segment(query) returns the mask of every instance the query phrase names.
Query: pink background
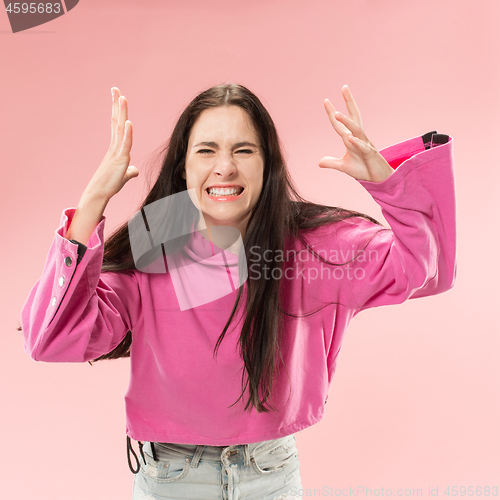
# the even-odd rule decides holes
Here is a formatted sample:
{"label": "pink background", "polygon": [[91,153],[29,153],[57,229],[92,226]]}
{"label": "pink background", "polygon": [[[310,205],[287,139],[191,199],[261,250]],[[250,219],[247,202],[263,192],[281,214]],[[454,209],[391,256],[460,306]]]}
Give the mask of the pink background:
{"label": "pink background", "polygon": [[454,289],[442,295],[364,312],[351,323],[322,422],[297,434],[304,488],[370,488],[374,491],[421,488],[424,498],[436,486],[444,499],[446,486],[500,487],[499,319],[498,267],[499,127],[499,41],[500,3],[496,0],[471,1],[331,0],[121,1],[83,0],[69,13],[53,22],[13,35],[4,10],[0,15],[0,128],[3,285],[0,312],[3,348],[0,352],[2,450],[0,454],[1,497],[11,499],[131,499],[133,477],[126,462],[124,396],[128,383],[128,360],[83,364],[37,364],[24,353],[22,338],[16,329],[24,301],[40,274],[63,208],[74,206],[107,150],[110,135],[111,87],[116,85],[128,99],[134,130],[132,162],[142,172],[114,198],[106,210],[106,234],[133,214],[145,193],[147,159],[166,140],[179,113],[200,90],[228,80],[244,84],[260,96],[274,118],[286,150],[289,167],[302,194],[314,201],[365,211],[382,220],[378,206],[355,180],[333,170],[320,169],[316,162],[325,155],[342,156],[344,147],[329,123],[322,102],[327,97],[344,112],[340,88],[348,82],[359,105],[368,137],[379,149],[434,129],[453,136],[458,204],[458,277]]}

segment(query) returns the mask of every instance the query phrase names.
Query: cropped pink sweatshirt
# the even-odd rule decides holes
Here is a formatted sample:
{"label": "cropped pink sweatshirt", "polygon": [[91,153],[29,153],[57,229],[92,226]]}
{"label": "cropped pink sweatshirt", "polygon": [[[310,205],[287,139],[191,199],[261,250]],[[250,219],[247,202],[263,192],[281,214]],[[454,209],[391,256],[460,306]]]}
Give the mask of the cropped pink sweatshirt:
{"label": "cropped pink sweatshirt", "polygon": [[[453,287],[456,271],[456,212],[451,137],[431,132],[384,149],[381,153],[395,170],[387,179],[379,183],[359,181],[381,207],[390,229],[358,217],[302,232],[309,249],[297,240],[288,240],[283,270],[285,315],[281,348],[285,367],[281,366],[272,401],[279,411],[263,413],[243,411],[249,390],[236,405],[230,406],[240,397],[243,365],[238,346],[241,313],[237,315],[220,346],[217,357],[213,356],[215,344],[232,310],[237,290],[210,302],[189,308],[181,308],[171,273],[146,273],[136,269],[125,272],[102,272],[104,216],[93,231],[82,259],[78,259],[78,245],[64,237],[77,208],[64,209],[42,273],[30,292],[21,314],[26,353],[36,360],[51,362],[83,362],[94,359],[114,349],[130,329],[132,333],[130,385],[126,394],[126,434],[134,440],[223,446],[275,439],[303,430],[321,420],[346,329],[352,317],[365,309],[441,293]],[[195,231],[188,245],[191,253],[204,253],[208,242]],[[207,266],[221,265],[215,254],[213,262],[205,260]]]}

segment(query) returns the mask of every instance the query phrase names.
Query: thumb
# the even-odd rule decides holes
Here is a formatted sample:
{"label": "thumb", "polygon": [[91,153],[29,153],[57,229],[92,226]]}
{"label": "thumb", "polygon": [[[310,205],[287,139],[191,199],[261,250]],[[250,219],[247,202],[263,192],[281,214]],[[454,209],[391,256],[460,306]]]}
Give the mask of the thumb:
{"label": "thumb", "polygon": [[340,159],[327,156],[324,156],[318,163],[318,165],[322,168],[329,168],[338,170],[343,171],[341,164],[342,164],[342,160]]}
{"label": "thumb", "polygon": [[140,174],[139,173],[138,169],[134,166],[128,166],[124,179],[125,179],[125,182],[127,182],[131,179],[138,176]]}

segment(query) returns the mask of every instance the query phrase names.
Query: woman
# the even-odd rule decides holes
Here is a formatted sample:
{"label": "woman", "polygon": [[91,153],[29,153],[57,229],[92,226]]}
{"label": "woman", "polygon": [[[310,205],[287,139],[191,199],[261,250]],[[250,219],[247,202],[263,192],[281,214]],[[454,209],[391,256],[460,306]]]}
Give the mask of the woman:
{"label": "woman", "polygon": [[[324,103],[329,119],[347,148],[343,159],[322,158],[318,166],[340,170],[357,179],[382,207],[392,231],[365,214],[306,202],[293,188],[281,152],[273,121],[257,97],[242,85],[215,86],[198,95],[182,113],[170,138],[159,177],[135,217],[118,229],[103,246],[104,210],[111,197],[140,172],[129,164],[133,126],[127,118],[128,101],[113,87],[112,134],[109,150],[84,192],[78,206],[64,211],[41,278],[33,288],[21,313],[26,350],[36,361],[83,361],[131,356],[131,381],[126,397],[128,455],[130,468],[136,473],[133,498],[237,498],[260,499],[301,498],[301,481],[294,433],[320,421],[348,321],[363,309],[443,292],[453,287],[455,276],[455,199],[450,137],[432,132],[378,152],[365,135],[358,108],[347,85],[342,91],[350,117],[338,113],[327,99]],[[130,439],[139,441],[140,457],[133,451]],[[130,452],[137,458],[137,468],[131,463]]]}

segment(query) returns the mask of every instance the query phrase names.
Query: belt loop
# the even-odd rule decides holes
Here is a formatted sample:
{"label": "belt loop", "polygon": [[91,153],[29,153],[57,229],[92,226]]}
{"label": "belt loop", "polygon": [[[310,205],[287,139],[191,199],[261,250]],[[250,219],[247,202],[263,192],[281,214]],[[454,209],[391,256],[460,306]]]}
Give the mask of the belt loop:
{"label": "belt loop", "polygon": [[244,447],[243,454],[244,452],[244,465],[245,467],[249,467],[250,465],[250,457],[249,448],[249,444],[245,444]]}
{"label": "belt loop", "polygon": [[194,455],[191,462],[191,466],[193,467],[197,467],[200,459],[204,450],[205,446],[206,445],[197,445]]}
{"label": "belt loop", "polygon": [[[133,474],[137,474],[140,470],[140,466],[138,458],[132,447],[130,438],[127,434],[127,456],[129,467]],[[130,455],[130,453],[132,453],[136,461],[137,465],[137,469],[135,470],[132,465]]]}

